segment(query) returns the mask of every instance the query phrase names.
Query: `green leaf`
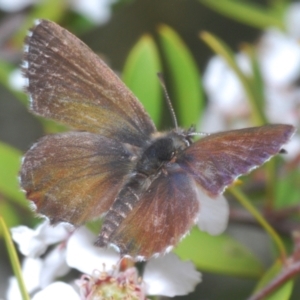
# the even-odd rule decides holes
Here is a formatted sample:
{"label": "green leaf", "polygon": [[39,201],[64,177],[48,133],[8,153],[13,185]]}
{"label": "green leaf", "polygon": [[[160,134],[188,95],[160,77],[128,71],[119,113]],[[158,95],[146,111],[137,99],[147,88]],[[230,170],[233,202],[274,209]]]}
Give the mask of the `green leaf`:
{"label": "green leaf", "polygon": [[268,27],[276,27],[280,29],[284,29],[284,20],[280,19],[273,15],[272,10],[267,9],[254,3],[244,1],[228,0],[198,0],[203,4],[220,13],[228,17],[237,21],[260,29],[264,29]]}
{"label": "green leaf", "polygon": [[[269,296],[263,299],[265,300],[286,300],[290,299],[292,292],[294,284],[294,280],[292,279],[280,285],[280,287]],[[277,261],[265,274],[259,282],[256,288],[254,293],[260,290],[265,286],[281,271],[283,266],[281,262]]]}
{"label": "green leaf", "polygon": [[63,19],[64,23],[67,27],[70,32],[72,32],[76,33],[76,36],[79,36],[91,30],[95,27],[95,23],[93,23],[93,21],[87,17],[77,12],[73,11],[68,11],[68,12],[67,16]]}
{"label": "green leaf", "polygon": [[162,71],[157,48],[153,40],[150,35],[144,35],[132,49],[126,61],[123,73],[123,79],[126,84],[143,104],[146,110],[150,115],[157,125],[161,117],[162,103],[162,91],[157,74],[157,73]]}
{"label": "green leaf", "polygon": [[[9,204],[11,204],[11,203],[7,201],[3,201],[6,199],[0,199],[0,209],[1,215],[7,224],[8,227],[10,228],[16,226],[20,224],[20,219],[18,215],[16,213],[13,206]],[[0,231],[0,235],[1,237],[1,233]],[[1,194],[1,190],[0,192]]]}
{"label": "green leaf", "polygon": [[163,52],[171,78],[171,86],[172,94],[174,97],[176,114],[179,120],[179,124],[187,128],[194,124],[198,124],[202,114],[204,106],[204,97],[199,73],[196,63],[187,47],[175,31],[174,31],[169,27],[165,25],[161,25],[158,30]]}
{"label": "green leaf", "polygon": [[62,124],[57,122],[50,119],[48,119],[41,117],[37,117],[37,118],[41,123],[43,127],[45,135],[46,134],[50,134],[62,132],[68,131],[69,128],[66,126]]}
{"label": "green leaf", "polygon": [[0,142],[0,167],[1,165],[0,172],[0,192],[6,197],[22,205],[22,206],[27,207],[28,203],[26,202],[24,194],[21,192],[20,187],[18,181],[18,175],[20,167],[21,161],[21,152],[18,150],[6,144]]}
{"label": "green leaf", "polygon": [[204,232],[199,231],[197,228],[194,228],[189,236],[185,237],[181,243],[176,247],[174,251],[181,259],[185,260],[189,259],[193,261],[194,263],[200,270],[218,273],[236,276],[240,276],[252,278],[257,278],[261,276],[263,272],[262,266],[258,259],[245,247],[225,234],[217,236],[212,236]]}
{"label": "green leaf", "polygon": [[285,26],[286,15],[287,13],[287,9],[289,9],[291,5],[291,1],[289,0],[272,0],[268,2],[270,8],[270,12],[273,16],[279,20],[283,20],[282,21]]}
{"label": "green leaf", "polygon": [[275,187],[274,186],[275,192],[274,191],[275,197],[275,206],[277,209],[284,208],[291,205],[298,205],[299,203],[299,191],[300,173],[300,169],[296,167],[295,168],[291,170],[283,176],[279,178]]}
{"label": "green leaf", "polygon": [[266,117],[264,116],[265,104],[265,90],[264,81],[262,76],[258,59],[256,49],[253,45],[245,44],[243,48],[243,49],[246,53],[250,59],[252,72],[252,76],[248,76],[249,83],[254,94],[253,100],[255,100],[257,110],[259,110],[260,115]]}
{"label": "green leaf", "polygon": [[99,219],[87,222],[85,225],[88,229],[96,235],[98,235],[103,223],[103,218],[99,218]]}

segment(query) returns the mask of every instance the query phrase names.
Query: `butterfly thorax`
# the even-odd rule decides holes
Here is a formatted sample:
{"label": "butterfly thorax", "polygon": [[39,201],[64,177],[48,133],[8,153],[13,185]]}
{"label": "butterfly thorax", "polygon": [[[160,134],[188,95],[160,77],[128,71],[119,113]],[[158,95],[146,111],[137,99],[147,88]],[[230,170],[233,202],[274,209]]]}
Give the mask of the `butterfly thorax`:
{"label": "butterfly thorax", "polygon": [[187,132],[183,131],[171,131],[161,134],[164,136],[155,138],[151,144],[146,148],[142,152],[141,156],[137,163],[136,170],[137,173],[141,173],[147,176],[155,174],[164,164],[174,160],[178,154],[179,154],[191,144],[191,142]]}

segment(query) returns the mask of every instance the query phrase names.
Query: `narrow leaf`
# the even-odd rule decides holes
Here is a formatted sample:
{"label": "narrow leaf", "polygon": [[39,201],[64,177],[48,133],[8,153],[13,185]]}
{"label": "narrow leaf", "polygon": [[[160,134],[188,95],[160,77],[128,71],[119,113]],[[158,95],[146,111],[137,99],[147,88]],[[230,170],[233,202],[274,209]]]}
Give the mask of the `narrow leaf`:
{"label": "narrow leaf", "polygon": [[18,150],[6,144],[0,142],[0,166],[1,164],[0,173],[0,191],[3,195],[12,200],[25,207],[29,206],[28,205],[23,194],[20,189],[18,181],[18,175],[21,162],[21,152]]}
{"label": "narrow leaf", "polygon": [[268,27],[276,27],[280,29],[284,29],[284,24],[282,20],[273,15],[271,10],[250,2],[243,1],[227,0],[198,0],[203,4],[220,13],[228,17],[237,21],[260,29],[264,29]]}
{"label": "narrow leaf", "polygon": [[204,106],[204,99],[200,76],[196,63],[187,47],[175,31],[174,31],[169,27],[165,25],[161,25],[158,30],[164,56],[166,60],[171,80],[171,86],[172,94],[174,98],[176,114],[179,120],[179,124],[187,128],[193,124],[196,125],[201,117]]}
{"label": "narrow leaf", "polygon": [[158,124],[161,116],[162,104],[162,90],[157,75],[162,70],[157,49],[153,39],[148,35],[144,35],[138,42],[131,51],[126,61],[123,73],[123,79],[126,84],[143,104],[146,110],[150,115],[156,124]]}

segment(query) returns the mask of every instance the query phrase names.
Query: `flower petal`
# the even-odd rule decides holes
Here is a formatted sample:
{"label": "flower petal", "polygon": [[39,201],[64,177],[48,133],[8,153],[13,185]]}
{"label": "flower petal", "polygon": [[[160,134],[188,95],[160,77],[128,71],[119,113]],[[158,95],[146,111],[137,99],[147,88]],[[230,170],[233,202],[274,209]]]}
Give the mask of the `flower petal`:
{"label": "flower petal", "polygon": [[[40,275],[42,268],[43,263],[41,259],[27,258],[25,258],[22,265],[22,270],[24,282],[28,293],[30,293],[40,288]],[[7,299],[10,300],[21,300],[22,298],[17,281],[15,277],[11,277],[9,280],[9,286],[7,292]]]}
{"label": "flower petal", "polygon": [[26,256],[32,257],[36,257],[42,255],[46,250],[49,245],[54,244],[66,239],[70,234],[72,226],[66,223],[61,223],[54,227],[50,225],[48,220],[46,220],[38,226],[34,230],[25,226],[20,226],[12,228],[11,231],[13,240],[19,245],[19,249],[22,254]]}
{"label": "flower petal", "polygon": [[70,238],[67,244],[67,250],[66,257],[67,263],[70,267],[75,268],[80,271],[86,274],[92,275],[94,270],[98,270],[102,271],[104,265],[106,271],[112,270],[114,265],[115,267],[120,259],[120,255],[112,249],[104,249],[94,246],[94,243],[97,237],[91,233],[88,229],[84,227],[79,227]]}
{"label": "flower petal", "polygon": [[9,280],[8,288],[6,294],[6,299],[9,300],[22,300],[22,296],[19,289],[18,283],[16,277],[10,277]]}
{"label": "flower petal", "polygon": [[49,220],[45,219],[43,223],[42,223],[36,228],[37,236],[38,237],[44,242],[48,245],[50,245],[66,240],[74,229],[74,228],[71,224],[62,222],[54,226],[50,225]]}
{"label": "flower petal", "polygon": [[264,35],[259,45],[259,58],[261,70],[266,83],[276,88],[285,86],[292,83],[297,79],[299,75],[300,61],[300,49],[298,41],[285,34],[278,30],[273,29],[269,29]]}
{"label": "flower petal", "polygon": [[67,274],[70,269],[66,262],[66,249],[61,247],[62,246],[57,246],[46,256],[43,262],[43,268],[41,272],[40,279],[41,287],[44,288],[48,285],[54,281],[54,279],[63,276]]}
{"label": "flower petal", "polygon": [[228,223],[229,213],[229,207],[227,201],[223,195],[221,195],[214,199],[212,199],[204,194],[199,188],[198,192],[202,194],[199,197],[201,206],[198,219],[198,225],[201,230],[207,232],[212,235],[216,235],[222,233],[226,228]]}
{"label": "flower petal", "polygon": [[38,239],[36,239],[36,234],[34,230],[25,226],[19,226],[17,227],[11,228],[12,239],[17,243],[19,247],[19,251],[25,256],[32,257],[37,257],[41,255],[46,251],[47,247],[47,245],[43,243]]}
{"label": "flower petal", "polygon": [[13,1],[7,0],[4,0],[0,1],[0,9],[8,13],[12,13],[20,11],[26,8],[26,6],[28,6],[34,3],[34,2],[38,2],[35,0],[21,0]]}
{"label": "flower petal", "polygon": [[295,3],[290,4],[286,11],[285,21],[287,30],[290,35],[295,38],[298,39],[300,38],[300,4],[299,2],[295,2]]}
{"label": "flower petal", "polygon": [[73,300],[80,300],[79,296],[73,288],[69,285],[65,283],[61,282],[55,282],[48,286],[40,292],[36,293],[32,300],[54,300],[52,299],[59,300],[66,300],[64,299]]}
{"label": "flower petal", "polygon": [[159,295],[171,297],[178,295],[184,295],[189,293],[193,291],[195,287],[201,280],[201,274],[195,268],[192,262],[184,262],[179,259],[174,253],[167,254],[167,255],[149,260],[146,265],[143,279],[147,286],[148,287],[147,292],[148,295]]}
{"label": "flower petal", "polygon": [[111,5],[116,1],[110,0],[101,0],[103,1],[95,0],[73,0],[72,6],[74,10],[88,18],[91,21],[95,23],[100,25],[105,23],[110,19],[111,15]]}

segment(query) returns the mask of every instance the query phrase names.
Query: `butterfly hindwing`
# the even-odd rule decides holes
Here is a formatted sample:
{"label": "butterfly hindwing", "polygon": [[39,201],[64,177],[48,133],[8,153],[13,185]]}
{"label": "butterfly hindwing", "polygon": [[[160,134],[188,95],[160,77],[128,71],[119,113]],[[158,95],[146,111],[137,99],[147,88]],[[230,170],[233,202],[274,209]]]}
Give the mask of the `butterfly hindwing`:
{"label": "butterfly hindwing", "polygon": [[37,212],[48,216],[53,224],[62,221],[70,222],[75,225],[79,225],[88,220],[98,217],[109,209],[126,179],[132,168],[131,155],[119,142],[96,134],[84,132],[70,132],[45,136],[31,148],[25,156],[22,165],[20,175],[20,183],[22,188],[26,191],[26,195],[28,199],[32,200],[37,207]]}
{"label": "butterfly hindwing", "polygon": [[[152,182],[148,189],[142,190],[138,195],[135,191],[127,197],[137,197],[138,199],[132,208],[122,220],[111,234],[107,243],[116,245],[120,250],[122,255],[128,254],[133,257],[148,258],[154,254],[162,253],[168,250],[168,246],[174,246],[189,230],[196,220],[200,205],[197,197],[197,193],[192,178],[180,170],[176,170],[172,167],[167,173],[161,172],[159,176]],[[130,199],[122,199],[126,202],[130,202]]]}

